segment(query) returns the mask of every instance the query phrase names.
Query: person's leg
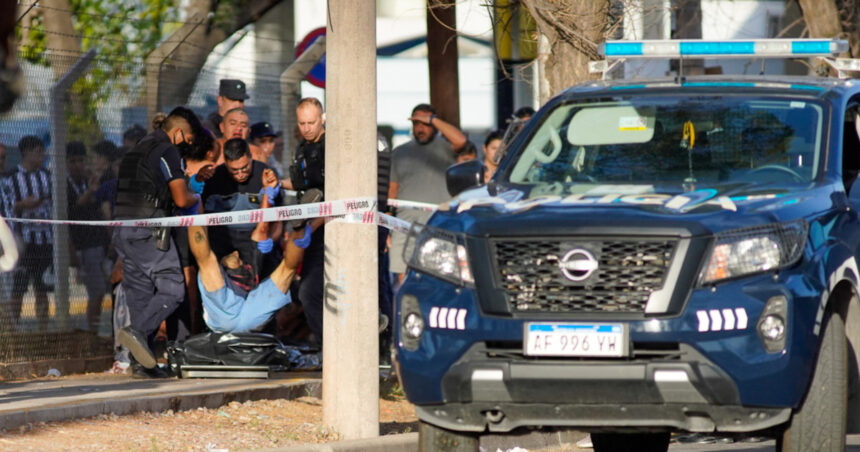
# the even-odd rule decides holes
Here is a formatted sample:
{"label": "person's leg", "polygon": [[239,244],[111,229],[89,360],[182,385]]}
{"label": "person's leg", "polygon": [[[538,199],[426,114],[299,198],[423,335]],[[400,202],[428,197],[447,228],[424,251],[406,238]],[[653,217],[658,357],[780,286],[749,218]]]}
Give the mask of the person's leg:
{"label": "person's leg", "polygon": [[13,282],[9,301],[4,312],[4,317],[6,317],[9,327],[14,328],[19,322],[21,314],[23,296],[26,292],[29,284],[30,274],[26,268],[26,261],[29,257],[25,250],[21,255],[19,263],[20,267],[13,270]]}
{"label": "person's leg", "polygon": [[323,331],[323,299],[324,251],[321,247],[305,253],[301,274],[302,278],[299,290],[299,298],[302,304],[308,324],[315,337],[316,343],[321,344]]}
{"label": "person's leg", "polygon": [[107,289],[107,281],[102,271],[102,265],[105,255],[103,247],[98,246],[77,251],[79,261],[81,265],[79,270],[81,274],[88,296],[88,302],[86,312],[87,325],[89,330],[97,333],[99,326],[103,299]]}
{"label": "person's leg", "polygon": [[36,249],[30,270],[33,276],[33,286],[35,298],[35,306],[38,325],[40,331],[46,331],[49,319],[49,302],[47,294],[48,288],[44,281],[44,277],[45,273],[50,266],[53,260],[53,250],[51,245],[37,245]]}
{"label": "person's leg", "polygon": [[187,298],[188,298],[190,334],[195,335],[205,332],[205,325],[203,321],[203,313],[199,289],[197,282],[197,270],[196,266],[192,265],[183,268],[183,272],[185,277]]}
{"label": "person's leg", "polygon": [[155,246],[155,242],[149,230],[141,228],[119,228],[114,244],[122,260],[123,272],[123,285],[131,319],[131,328],[120,330],[119,337],[122,343],[129,348],[132,354],[144,367],[151,368],[156,366],[155,358],[151,350],[151,337],[164,319],[172,313],[181,302],[184,295],[184,283],[177,254],[171,239],[171,247],[166,252],[158,250]]}

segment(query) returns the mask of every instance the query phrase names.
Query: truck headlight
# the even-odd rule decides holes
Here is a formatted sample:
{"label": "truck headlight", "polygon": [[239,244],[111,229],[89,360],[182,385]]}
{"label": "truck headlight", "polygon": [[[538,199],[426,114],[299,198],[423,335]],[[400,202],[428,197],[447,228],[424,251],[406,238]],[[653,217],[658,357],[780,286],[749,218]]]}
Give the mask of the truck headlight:
{"label": "truck headlight", "polygon": [[723,280],[761,272],[772,271],[792,265],[801,257],[808,231],[808,226],[804,219],[790,222],[766,225],[727,231],[718,235],[710,254],[707,265],[700,276],[700,284],[708,284]]}
{"label": "truck headlight", "polygon": [[427,226],[416,225],[411,229],[405,252],[405,257],[410,266],[418,270],[459,285],[473,284],[474,280],[470,270],[464,234],[457,234]]}

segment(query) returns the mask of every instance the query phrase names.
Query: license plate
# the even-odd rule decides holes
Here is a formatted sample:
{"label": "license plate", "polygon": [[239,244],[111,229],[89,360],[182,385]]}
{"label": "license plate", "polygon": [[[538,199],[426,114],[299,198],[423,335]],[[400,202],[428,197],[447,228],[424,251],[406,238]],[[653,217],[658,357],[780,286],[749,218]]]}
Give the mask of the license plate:
{"label": "license plate", "polygon": [[527,323],[525,327],[524,354],[528,356],[557,356],[580,357],[622,357],[627,356],[628,344],[628,332],[625,324],[559,323]]}

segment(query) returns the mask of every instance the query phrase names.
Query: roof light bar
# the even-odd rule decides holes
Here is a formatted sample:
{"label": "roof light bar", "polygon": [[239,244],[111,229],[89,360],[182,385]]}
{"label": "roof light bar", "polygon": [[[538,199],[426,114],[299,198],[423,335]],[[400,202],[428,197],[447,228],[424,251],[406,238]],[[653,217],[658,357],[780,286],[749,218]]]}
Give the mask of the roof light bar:
{"label": "roof light bar", "polygon": [[670,58],[693,57],[714,58],[721,57],[784,58],[826,56],[835,56],[848,50],[848,42],[843,40],[809,39],[757,39],[755,40],[653,40],[633,41],[607,41],[600,46],[599,52],[608,59],[647,58]]}

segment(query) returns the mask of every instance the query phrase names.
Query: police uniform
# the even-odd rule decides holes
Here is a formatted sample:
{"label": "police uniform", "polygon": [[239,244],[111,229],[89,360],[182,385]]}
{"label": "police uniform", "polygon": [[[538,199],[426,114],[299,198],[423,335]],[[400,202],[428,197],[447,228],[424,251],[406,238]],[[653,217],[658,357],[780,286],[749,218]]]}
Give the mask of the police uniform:
{"label": "police uniform", "polygon": [[[300,275],[301,279],[298,295],[310,328],[318,342],[322,342],[324,265],[324,225],[313,232],[311,243],[305,251]],[[293,163],[290,167],[291,180],[295,189],[300,191],[315,188],[322,190],[324,188],[325,134],[316,142],[310,142],[303,140],[298,146]]]}
{"label": "police uniform", "polygon": [[[176,246],[168,230],[136,227],[117,227],[114,232],[115,248],[122,259],[123,277],[122,285],[125,293],[131,320],[131,327],[149,337],[157,330],[159,326],[183,301],[185,294],[184,276],[181,269]],[[114,215],[115,219],[153,218],[171,215],[174,207],[168,183],[185,176],[181,170],[179,153],[164,131],[157,130],[142,139],[133,149],[125,154],[120,165]]]}

